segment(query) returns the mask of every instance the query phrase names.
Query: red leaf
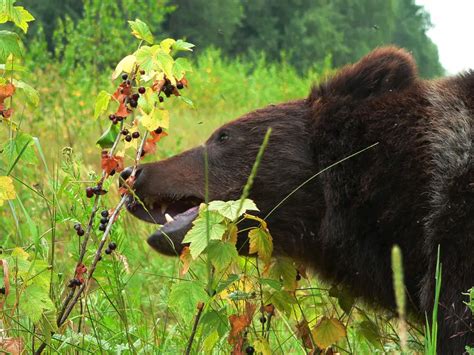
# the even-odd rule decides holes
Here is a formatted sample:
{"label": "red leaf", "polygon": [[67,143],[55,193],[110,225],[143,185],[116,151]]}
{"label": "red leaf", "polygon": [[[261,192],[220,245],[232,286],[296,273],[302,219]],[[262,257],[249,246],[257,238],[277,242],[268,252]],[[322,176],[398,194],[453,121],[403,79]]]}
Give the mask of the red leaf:
{"label": "red leaf", "polygon": [[80,263],[76,268],[75,272],[75,276],[81,283],[81,285],[84,281],[84,274],[87,273],[87,267],[82,263]]}
{"label": "red leaf", "polygon": [[0,104],[3,104],[5,100],[6,99],[14,94],[15,90],[15,86],[13,84],[9,83],[8,84],[0,85]]}
{"label": "red leaf", "polygon": [[127,117],[130,113],[125,103],[128,96],[131,95],[131,85],[127,85],[126,83],[122,83],[122,85],[121,83],[115,92],[114,91],[113,98],[116,99],[119,103],[119,107],[116,112],[115,116],[123,117]]}

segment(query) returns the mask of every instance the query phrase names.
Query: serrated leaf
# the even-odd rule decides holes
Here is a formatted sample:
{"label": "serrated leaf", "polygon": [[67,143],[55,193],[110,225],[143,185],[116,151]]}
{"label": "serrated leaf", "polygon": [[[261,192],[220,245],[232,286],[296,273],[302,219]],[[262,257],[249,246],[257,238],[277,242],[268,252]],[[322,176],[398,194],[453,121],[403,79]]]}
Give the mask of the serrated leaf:
{"label": "serrated leaf", "polygon": [[240,200],[222,201],[217,200],[209,203],[208,209],[211,211],[215,211],[232,221],[236,220],[238,217],[248,210],[259,211],[257,207],[253,201],[249,199],[245,199],[239,212],[239,208],[240,204]]}
{"label": "serrated leaf", "polygon": [[216,293],[220,293],[232,284],[240,279],[239,275],[235,274],[230,274],[227,279],[219,282],[216,288]]}
{"label": "serrated leaf", "polygon": [[137,19],[134,21],[128,21],[132,31],[132,34],[137,38],[145,41],[149,43],[149,44],[153,44],[154,40],[153,36],[147,24],[140,20],[141,19]]}
{"label": "serrated leaf", "polygon": [[0,206],[2,206],[3,205],[5,201],[14,199],[16,198],[16,194],[12,178],[8,176],[0,176]]}
{"label": "serrated leaf", "polygon": [[272,238],[268,230],[261,227],[255,228],[250,230],[248,234],[249,238],[249,254],[253,254],[257,253],[258,257],[262,260],[267,264],[269,263],[272,255],[273,249],[273,243]]}
{"label": "serrated leaf", "polygon": [[140,68],[148,72],[163,72],[171,82],[174,85],[176,81],[173,76],[172,70],[174,61],[172,57],[162,49],[160,45],[155,45],[151,47],[149,46],[143,46],[135,52],[135,55]]}
{"label": "serrated leaf", "polygon": [[29,27],[28,22],[35,20],[31,13],[26,10],[23,6],[13,6],[15,7],[11,7],[10,18],[15,24],[17,26],[22,29],[24,33],[27,33]]}
{"label": "serrated leaf", "polygon": [[180,315],[187,320],[191,320],[194,316],[196,312],[196,308],[199,302],[203,302],[206,303],[208,299],[208,296],[204,289],[204,285],[197,281],[191,281],[187,282],[185,281],[183,282],[175,283],[173,286],[169,295],[168,304]]}
{"label": "serrated leaf", "polygon": [[34,148],[34,143],[33,139],[30,135],[23,133],[18,133],[15,138],[9,140],[4,144],[2,148],[3,152],[2,154],[7,157],[7,161],[13,161],[20,158],[23,163],[32,164],[37,164],[38,162]]}
{"label": "serrated leaf", "polygon": [[284,313],[288,316],[292,313],[293,310],[292,305],[296,303],[295,298],[288,292],[284,290],[279,290],[281,291],[264,292],[264,304],[273,304],[275,308]]}
{"label": "serrated leaf", "polygon": [[6,62],[8,58],[11,54],[17,57],[23,57],[23,51],[21,45],[21,41],[19,37],[16,33],[10,31],[0,30],[0,62]]}
{"label": "serrated leaf", "polygon": [[282,286],[280,281],[278,280],[263,278],[259,278],[259,282],[263,285],[266,285],[278,291],[282,289],[281,288]]}
{"label": "serrated leaf", "polygon": [[159,127],[166,129],[170,128],[169,127],[169,111],[155,107],[150,114],[144,114],[141,119],[140,122],[147,130],[151,132],[156,130]]}
{"label": "serrated leaf", "polygon": [[173,75],[178,81],[182,79],[187,72],[192,72],[192,68],[190,62],[185,58],[178,58],[174,61],[173,68]]}
{"label": "serrated leaf", "polygon": [[218,311],[214,310],[215,309],[210,308],[202,315],[201,319],[200,324],[203,330],[203,334],[211,332],[213,330],[217,331],[220,336],[222,336],[228,331],[227,324],[227,318],[226,313],[224,308]]}
{"label": "serrated leaf", "polygon": [[28,84],[22,81],[18,80],[13,80],[13,82],[17,89],[22,91],[24,94],[28,102],[35,107],[37,107],[40,99],[38,91]]}
{"label": "serrated leaf", "polygon": [[175,52],[186,51],[190,51],[194,50],[191,48],[195,47],[195,45],[191,43],[183,41],[184,40],[178,39],[172,46],[172,50]]}
{"label": "serrated leaf", "polygon": [[331,318],[323,317],[314,328],[312,331],[314,341],[315,341],[319,348],[325,349],[334,344],[346,336],[346,329],[344,325],[336,318]]}
{"label": "serrated leaf", "polygon": [[[194,221],[191,230],[186,235],[182,243],[190,243],[190,248],[191,256],[195,259],[205,250],[208,245],[208,240],[221,240],[226,230],[226,226],[222,222],[224,221],[224,217],[218,213],[213,211],[206,211],[204,209]],[[208,232],[207,218],[209,218],[209,236],[207,236]]]}
{"label": "serrated leaf", "polygon": [[45,288],[33,283],[24,290],[21,295],[19,305],[20,303],[20,310],[24,313],[30,318],[33,323],[37,323],[41,318],[45,311],[54,311],[55,307],[53,303],[49,297],[49,289]]}
{"label": "serrated leaf", "polygon": [[123,72],[130,74],[132,71],[137,61],[137,59],[135,55],[128,55],[122,59],[117,65],[112,75],[112,80],[114,80],[120,76]]}
{"label": "serrated leaf", "polygon": [[237,259],[238,255],[237,251],[236,246],[228,242],[218,241],[211,241],[207,248],[207,254],[209,259],[211,263],[218,271],[222,270]]}
{"label": "serrated leaf", "polygon": [[112,147],[115,140],[120,133],[120,129],[118,125],[111,124],[110,126],[102,135],[97,141],[96,144],[100,146],[102,149],[106,148],[110,148]]}
{"label": "serrated leaf", "polygon": [[102,89],[97,96],[96,98],[94,110],[94,118],[97,119],[100,115],[104,114],[107,110],[111,99],[111,95]]}

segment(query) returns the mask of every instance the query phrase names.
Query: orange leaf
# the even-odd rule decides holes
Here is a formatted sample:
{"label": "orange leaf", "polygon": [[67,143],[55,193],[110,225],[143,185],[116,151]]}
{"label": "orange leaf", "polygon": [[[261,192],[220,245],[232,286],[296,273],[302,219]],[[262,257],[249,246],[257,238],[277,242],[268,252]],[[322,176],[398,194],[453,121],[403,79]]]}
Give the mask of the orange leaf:
{"label": "orange leaf", "polygon": [[190,248],[187,246],[185,246],[180,256],[180,259],[183,264],[183,266],[180,272],[180,275],[183,276],[187,273],[190,267],[190,264],[193,259],[190,253]]}
{"label": "orange leaf", "polygon": [[84,281],[84,274],[87,273],[87,267],[82,263],[80,263],[76,268],[75,272],[75,276],[81,283],[81,285]]}
{"label": "orange leaf", "polygon": [[152,90],[158,93],[160,93],[163,86],[165,85],[166,81],[163,79],[162,79],[154,82],[152,86]]}
{"label": "orange leaf", "polygon": [[2,266],[3,270],[3,278],[5,289],[5,293],[3,298],[0,302],[0,310],[3,310],[4,301],[9,294],[10,290],[9,274],[8,265],[7,261],[4,259],[0,259],[0,266]]}
{"label": "orange leaf", "polygon": [[156,152],[156,143],[149,139],[147,139],[143,147],[143,150],[144,154],[152,154]]}
{"label": "orange leaf", "polygon": [[8,84],[0,85],[0,104],[4,104],[2,103],[6,100],[5,99],[13,95],[15,91],[15,87],[13,84],[9,83]]}
{"label": "orange leaf", "polygon": [[132,191],[135,180],[135,176],[131,176],[126,180],[125,180],[123,184],[119,187],[119,191],[120,195],[128,194],[131,189]]}
{"label": "orange leaf", "polygon": [[109,174],[113,171],[118,172],[124,170],[124,158],[121,156],[109,156],[109,155],[105,149],[102,153],[101,165],[103,170],[108,174]]}
{"label": "orange leaf", "polygon": [[233,315],[229,316],[229,320],[231,327],[228,339],[229,344],[234,345],[234,353],[238,353],[241,349],[243,342],[243,336],[244,331],[251,323],[253,315],[257,306],[248,302],[246,302],[245,309],[245,314],[241,315]]}
{"label": "orange leaf", "polygon": [[152,141],[154,143],[155,143],[159,142],[162,138],[168,135],[165,131],[162,130],[160,133],[156,133],[155,131],[151,132],[151,135],[153,137],[148,140]]}

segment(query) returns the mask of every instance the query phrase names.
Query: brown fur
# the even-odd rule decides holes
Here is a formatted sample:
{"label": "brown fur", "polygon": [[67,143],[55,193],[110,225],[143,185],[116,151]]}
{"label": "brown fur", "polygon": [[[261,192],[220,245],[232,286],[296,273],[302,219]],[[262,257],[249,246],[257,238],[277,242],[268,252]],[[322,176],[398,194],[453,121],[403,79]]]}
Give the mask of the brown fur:
{"label": "brown fur", "polygon": [[[308,99],[269,107],[255,111],[218,129],[205,144],[209,158],[209,186],[211,199],[235,199],[239,197],[267,128],[272,126],[273,132],[250,197],[256,201],[264,216],[298,185],[322,169],[359,150],[377,142],[377,146],[330,169],[295,193],[268,218],[277,254],[285,254],[305,262],[316,270],[323,278],[349,287],[356,296],[388,308],[394,307],[390,258],[390,251],[394,244],[400,245],[403,253],[405,276],[410,311],[423,317],[431,312],[434,298],[434,272],[437,248],[440,244],[443,268],[439,323],[439,354],[460,354],[466,344],[474,345],[473,320],[461,294],[474,285],[474,163],[474,72],[432,82],[417,78],[415,63],[410,55],[401,49],[389,47],[375,50],[355,64],[345,67],[325,83],[312,89]],[[167,196],[194,196],[203,199],[204,183],[203,145],[165,161],[143,165],[135,186],[136,192],[149,206]],[[178,253],[183,248],[178,237],[171,245],[166,241],[153,241],[152,247],[167,254]],[[226,141],[219,140],[223,132],[229,136]],[[246,241],[244,235],[239,241],[242,246]]]}

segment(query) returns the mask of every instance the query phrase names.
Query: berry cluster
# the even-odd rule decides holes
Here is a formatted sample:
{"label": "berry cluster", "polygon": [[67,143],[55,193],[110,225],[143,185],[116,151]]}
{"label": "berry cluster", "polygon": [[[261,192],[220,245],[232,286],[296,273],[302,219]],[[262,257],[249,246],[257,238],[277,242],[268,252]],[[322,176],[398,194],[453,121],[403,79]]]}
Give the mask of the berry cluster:
{"label": "berry cluster", "polygon": [[99,185],[98,186],[92,187],[87,187],[86,190],[86,194],[87,198],[91,198],[95,195],[103,195],[107,193],[107,191],[101,188],[103,187]]}
{"label": "berry cluster", "polygon": [[125,141],[130,142],[133,140],[131,139],[137,139],[140,137],[140,133],[137,131],[130,133],[128,129],[123,129],[121,132],[121,134],[125,136]]}
{"label": "berry cluster", "polygon": [[117,248],[117,246],[115,242],[110,242],[107,249],[105,251],[106,254],[109,255]]}
{"label": "berry cluster", "polygon": [[74,226],[74,228],[78,236],[83,236],[85,233],[84,229],[83,229],[81,224],[80,223],[76,223]]}
{"label": "berry cluster", "polygon": [[108,223],[109,221],[109,214],[108,210],[104,210],[101,212],[101,216],[102,218],[100,220],[99,230],[101,231],[105,231]]}
{"label": "berry cluster", "polygon": [[80,280],[77,278],[75,278],[70,280],[68,286],[69,288],[73,288],[77,286],[80,286],[82,284]]}

